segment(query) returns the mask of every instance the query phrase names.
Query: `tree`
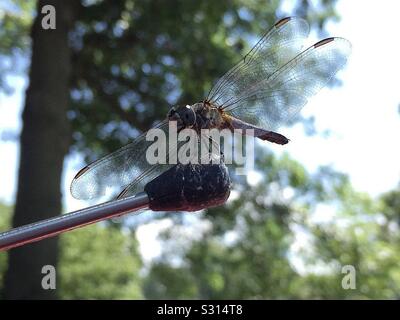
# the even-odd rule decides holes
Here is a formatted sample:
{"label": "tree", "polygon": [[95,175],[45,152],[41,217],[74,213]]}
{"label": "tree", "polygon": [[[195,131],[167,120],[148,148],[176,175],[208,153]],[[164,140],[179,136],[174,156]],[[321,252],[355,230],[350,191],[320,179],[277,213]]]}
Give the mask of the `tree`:
{"label": "tree", "polygon": [[[67,117],[67,112],[69,100],[69,79],[71,67],[70,52],[68,41],[68,35],[74,20],[74,1],[56,1],[39,1],[37,5],[38,13],[45,4],[55,5],[57,15],[57,27],[53,30],[43,30],[41,24],[42,14],[38,14],[33,24],[31,33],[32,45],[32,54],[29,78],[29,86],[27,90],[23,115],[23,128],[20,140],[20,159],[17,198],[12,223],[13,227],[54,216],[61,212],[60,185],[64,157],[68,150],[70,139],[69,123]],[[42,265],[50,265],[57,266],[57,238],[53,238],[9,251],[9,264],[5,279],[4,296],[9,299],[40,298],[54,298],[54,290],[43,290],[40,285]]]}
{"label": "tree", "polygon": [[60,276],[59,297],[63,299],[138,299],[142,297],[141,290],[141,280],[139,275],[139,271],[141,266],[141,260],[137,248],[137,242],[133,234],[122,233],[119,229],[107,227],[103,225],[94,225],[89,227],[77,230],[61,236],[60,245],[61,250],[59,268]]}
{"label": "tree", "polygon": [[20,68],[20,58],[27,56],[30,40],[29,35],[29,31],[32,21],[32,14],[35,1],[15,0],[13,1],[3,1],[0,7],[0,86],[0,90],[10,93],[12,89],[7,82],[6,76],[11,73],[20,73],[25,71]]}
{"label": "tree", "polygon": [[[144,293],[147,298],[158,298],[162,296],[174,299],[176,291],[170,287],[175,278],[170,276],[176,274],[180,278],[192,280],[182,283],[180,296],[184,298],[219,299],[296,298],[297,283],[300,277],[288,257],[290,247],[294,240],[294,234],[291,228],[298,218],[296,214],[307,208],[308,204],[304,199],[317,196],[314,190],[308,187],[312,183],[311,178],[299,164],[285,156],[279,159],[261,149],[257,153],[258,164],[257,169],[266,173],[258,185],[249,185],[245,179],[237,186],[238,196],[226,206],[207,210],[195,224],[210,226],[194,239],[187,239],[188,243],[182,251],[182,234],[176,226],[165,234],[168,246],[160,260],[154,263],[145,282]],[[289,198],[283,191],[293,193]],[[172,261],[181,261],[177,267]]]}
{"label": "tree", "polygon": [[[132,233],[122,233],[116,228],[110,228],[105,225],[93,225],[60,236],[60,251],[59,266],[56,270],[56,290],[59,298],[66,299],[134,299],[141,298],[141,280],[139,276],[139,270],[141,266],[141,260],[136,239]],[[0,230],[7,230],[11,225],[10,221],[12,209],[11,207],[0,204]],[[3,276],[6,270],[7,262],[7,252],[0,252],[0,300],[4,296]]]}
{"label": "tree", "polygon": [[[365,194],[357,192],[352,188],[347,177],[328,168],[322,168],[313,175],[308,174],[300,164],[284,156],[278,159],[271,155],[263,155],[260,151],[257,169],[266,173],[257,186],[245,184],[239,196],[227,206],[208,210],[192,225],[184,224],[179,228],[175,225],[164,233],[166,247],[160,259],[154,262],[144,283],[144,293],[147,298],[234,299],[283,298],[332,299],[398,299],[400,291],[400,272],[398,255],[400,240],[398,231],[400,206],[398,201],[399,191],[395,190],[375,200]],[[354,288],[342,287],[347,272],[345,266],[351,266],[355,272]],[[179,232],[194,226],[208,226],[208,228],[198,228],[189,232]],[[331,219],[326,218],[328,208],[335,208]]]}

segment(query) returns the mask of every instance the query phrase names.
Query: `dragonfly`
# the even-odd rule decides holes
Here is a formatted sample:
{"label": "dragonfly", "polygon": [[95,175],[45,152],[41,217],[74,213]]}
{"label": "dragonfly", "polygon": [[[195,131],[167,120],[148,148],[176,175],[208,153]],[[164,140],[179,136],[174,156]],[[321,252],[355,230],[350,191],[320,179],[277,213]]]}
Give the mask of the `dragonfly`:
{"label": "dragonfly", "polygon": [[[204,99],[191,105],[172,107],[169,111],[165,120],[155,127],[167,132],[171,121],[176,121],[178,131],[190,127],[200,134],[201,129],[242,129],[243,133],[250,132],[258,139],[281,145],[287,144],[289,139],[276,131],[278,127],[293,124],[302,108],[346,63],[351,52],[351,45],[348,40],[338,37],[326,38],[304,49],[304,44],[309,34],[309,25],[304,19],[297,17],[287,17],[276,22],[273,26],[240,61],[217,81]],[[146,158],[146,151],[153,142],[146,139],[146,132],[122,148],[86,166],[77,173],[71,184],[71,194],[78,199],[95,199],[110,193],[112,197],[123,198],[141,192],[147,183],[171,167],[174,164],[149,164]]]}

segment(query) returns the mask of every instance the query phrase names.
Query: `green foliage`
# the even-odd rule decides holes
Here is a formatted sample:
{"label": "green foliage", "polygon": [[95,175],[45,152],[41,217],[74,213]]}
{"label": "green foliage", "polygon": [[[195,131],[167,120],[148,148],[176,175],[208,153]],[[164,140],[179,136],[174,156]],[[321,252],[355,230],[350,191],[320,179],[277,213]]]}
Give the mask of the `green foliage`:
{"label": "green foliage", "polygon": [[[12,208],[3,204],[0,203],[0,232],[4,231],[9,229],[11,224],[10,222],[11,212]],[[2,296],[4,277],[7,265],[7,256],[6,252],[0,252],[0,300]]]}
{"label": "green foliage", "polygon": [[150,297],[153,299],[193,299],[198,297],[198,291],[196,279],[190,271],[185,268],[175,268],[167,263],[161,262],[153,265],[150,272],[145,279],[143,286],[143,293],[146,297]]}
{"label": "green foliage", "polygon": [[59,297],[65,299],[137,299],[141,297],[141,282],[139,276],[139,272],[141,265],[141,261],[137,249],[137,241],[131,233],[126,234],[115,228],[106,228],[100,225],[94,225],[85,228],[76,230],[61,236],[60,247],[61,245],[60,268],[60,288]]}
{"label": "green foliage", "polygon": [[[346,176],[324,168],[313,174],[308,174],[300,164],[285,155],[278,158],[260,151],[258,155],[258,169],[265,173],[260,183],[255,185],[243,184],[238,197],[224,207],[207,210],[195,224],[210,226],[198,237],[185,239],[189,244],[182,250],[175,249],[184,241],[176,225],[164,234],[167,246],[161,258],[154,263],[147,278],[144,293],[147,298],[194,298],[217,299],[298,298],[360,299],[373,298],[399,298],[400,283],[398,219],[400,210],[397,199],[398,192],[393,192],[376,201],[352,188]],[[353,265],[356,271],[356,289],[342,289],[342,268],[346,265]],[[177,290],[175,282],[178,278],[186,280],[181,282],[181,290]],[[334,211],[331,219],[327,217],[326,207]]]}
{"label": "green foliage", "polygon": [[[174,258],[181,261],[181,265],[178,269],[172,264],[170,268],[174,269],[173,274],[178,274],[182,277],[194,279],[186,289],[182,283],[181,297],[183,292],[188,292],[187,298],[221,299],[288,298],[295,296],[291,288],[296,285],[297,274],[288,258],[289,247],[293,240],[293,234],[290,225],[294,217],[290,217],[294,210],[293,204],[282,198],[282,190],[290,185],[291,178],[304,180],[303,184],[307,183],[309,178],[301,167],[284,155],[280,160],[260,149],[259,157],[267,168],[261,182],[257,185],[250,185],[244,181],[236,188],[241,194],[226,206],[208,210],[197,224],[205,224],[210,226],[198,240],[187,240],[191,243],[187,251],[180,251],[166,248],[168,253],[154,265],[147,280],[148,288],[162,288],[165,295],[170,298],[174,298],[175,291],[171,292],[168,285],[172,280],[167,277],[170,273],[166,268],[174,252],[180,252],[180,256]],[[182,236],[175,227],[164,235],[172,247],[181,241]],[[160,290],[144,290],[146,297],[151,298],[158,297]],[[154,284],[153,281],[161,281],[161,284]],[[160,275],[160,271],[164,273],[164,277]],[[186,272],[187,276],[182,275]]]}
{"label": "green foliage", "polygon": [[[141,265],[141,259],[138,252],[138,246],[136,238],[130,233],[126,233],[116,228],[106,228],[101,225],[93,225],[61,235],[60,243],[61,253],[59,264],[57,289],[59,290],[59,297],[63,299],[138,299],[142,297],[141,290],[141,280],[139,276]],[[11,207],[0,204],[0,230],[4,231],[10,228]],[[7,252],[0,252],[0,297],[1,299],[5,271],[7,264]]]}
{"label": "green foliage", "polygon": [[7,0],[0,3],[0,91],[3,90],[8,93],[13,89],[7,85],[6,78],[6,75],[12,72],[23,71],[16,67],[20,65],[19,61],[22,56],[26,56],[30,42],[29,31],[32,21],[35,1],[17,0],[11,1]]}

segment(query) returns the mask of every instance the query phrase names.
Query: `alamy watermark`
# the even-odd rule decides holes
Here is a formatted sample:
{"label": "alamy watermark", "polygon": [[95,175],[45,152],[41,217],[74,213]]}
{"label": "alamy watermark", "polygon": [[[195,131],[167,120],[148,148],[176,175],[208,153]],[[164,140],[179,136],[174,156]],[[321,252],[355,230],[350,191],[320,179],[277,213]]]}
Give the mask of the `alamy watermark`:
{"label": "alamy watermark", "polygon": [[44,30],[55,29],[56,29],[56,10],[54,6],[52,5],[44,5],[41,9],[41,13],[44,14],[41,21],[41,25]]}
{"label": "alamy watermark", "polygon": [[344,265],[341,270],[342,274],[346,274],[345,275],[342,279],[342,280],[341,284],[343,289],[346,290],[352,289],[352,290],[356,289],[356,270],[354,266],[352,265]]}
{"label": "alamy watermark", "polygon": [[56,270],[54,266],[50,265],[44,265],[42,268],[41,273],[44,274],[43,279],[42,277],[41,285],[44,290],[55,290],[56,288]]}
{"label": "alamy watermark", "polygon": [[[146,159],[149,165],[164,164],[207,164],[211,163],[216,164],[222,161],[226,164],[231,164],[235,165],[237,174],[245,174],[247,170],[254,169],[254,130],[250,129],[236,129],[232,131],[228,129],[201,129],[200,132],[189,128],[178,130],[176,121],[169,121],[168,130],[163,130],[159,128],[154,128],[149,130],[146,135],[146,141],[151,142],[146,151]],[[243,135],[247,136],[246,140]]]}

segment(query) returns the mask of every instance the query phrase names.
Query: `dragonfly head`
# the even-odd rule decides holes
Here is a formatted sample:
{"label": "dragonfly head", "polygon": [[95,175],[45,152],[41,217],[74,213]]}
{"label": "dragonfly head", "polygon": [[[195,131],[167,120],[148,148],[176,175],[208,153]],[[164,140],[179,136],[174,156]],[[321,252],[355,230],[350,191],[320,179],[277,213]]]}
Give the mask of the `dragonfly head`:
{"label": "dragonfly head", "polygon": [[177,121],[178,129],[183,128],[190,128],[194,126],[196,122],[196,115],[194,111],[190,106],[186,105],[187,106],[173,107],[172,107],[168,113],[168,119],[171,121]]}

